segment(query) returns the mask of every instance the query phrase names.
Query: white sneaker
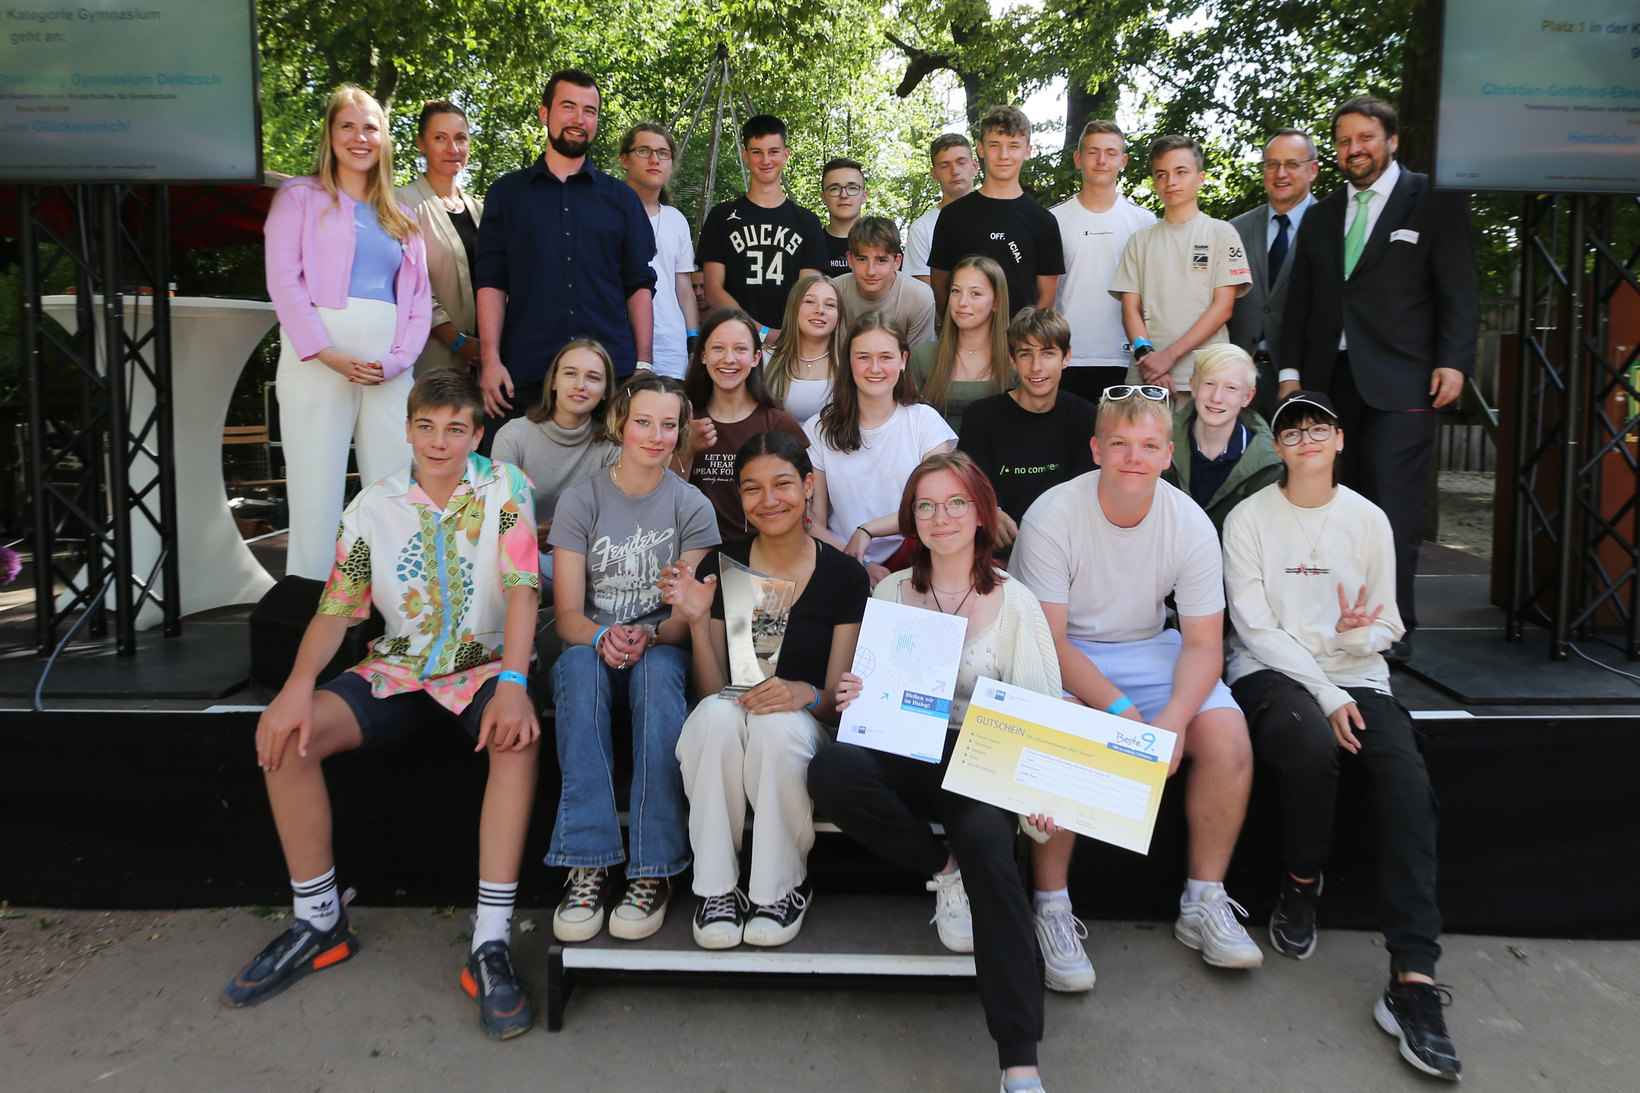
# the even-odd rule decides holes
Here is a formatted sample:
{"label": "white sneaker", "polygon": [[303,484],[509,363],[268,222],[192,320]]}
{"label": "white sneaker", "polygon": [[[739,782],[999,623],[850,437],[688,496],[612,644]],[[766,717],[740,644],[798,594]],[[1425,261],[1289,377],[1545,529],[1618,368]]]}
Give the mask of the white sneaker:
{"label": "white sneaker", "polygon": [[1180,912],[1174,931],[1176,939],[1188,947],[1200,951],[1205,962],[1216,967],[1229,968],[1256,968],[1262,966],[1263,952],[1237,920],[1236,914],[1246,917],[1248,912],[1228,896],[1221,886],[1207,889],[1202,901],[1193,902],[1181,897]]}
{"label": "white sneaker", "polygon": [[[1016,1093],[1045,1093],[1039,1076],[1035,1079],[1036,1084]],[[999,1087],[999,1093],[1008,1093],[1005,1076],[1003,1082]]]}
{"label": "white sneaker", "polygon": [[563,942],[582,942],[594,937],[603,929],[610,892],[610,878],[608,869],[600,867],[572,867],[569,872],[565,892],[553,916],[554,937]]}
{"label": "white sneaker", "polygon": [[1096,974],[1082,942],[1088,935],[1086,926],[1074,915],[1068,901],[1054,899],[1034,910],[1033,923],[1045,966],[1045,985],[1049,989],[1061,992],[1081,992],[1090,990],[1095,984]]}
{"label": "white sneaker", "polygon": [[973,953],[973,928],[969,901],[962,883],[960,869],[955,869],[948,873],[935,876],[927,882],[926,889],[936,893],[936,910],[931,922],[936,924],[941,943],[952,952]]}

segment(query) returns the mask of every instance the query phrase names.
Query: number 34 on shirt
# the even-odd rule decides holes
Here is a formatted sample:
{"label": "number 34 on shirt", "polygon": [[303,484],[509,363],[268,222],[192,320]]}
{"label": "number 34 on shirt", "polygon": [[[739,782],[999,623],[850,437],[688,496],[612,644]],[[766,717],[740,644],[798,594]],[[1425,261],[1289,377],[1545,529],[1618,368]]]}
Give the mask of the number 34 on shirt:
{"label": "number 34 on shirt", "polygon": [[744,282],[749,285],[768,283],[783,285],[785,279],[784,262],[787,255],[795,255],[803,243],[803,235],[786,227],[765,223],[751,224],[729,233],[730,242],[736,253],[746,255],[749,264]]}

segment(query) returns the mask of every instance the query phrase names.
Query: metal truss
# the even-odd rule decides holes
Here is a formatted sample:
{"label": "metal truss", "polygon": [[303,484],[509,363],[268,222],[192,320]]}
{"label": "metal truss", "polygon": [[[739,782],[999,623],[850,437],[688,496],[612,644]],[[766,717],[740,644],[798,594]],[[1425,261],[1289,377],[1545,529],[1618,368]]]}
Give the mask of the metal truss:
{"label": "metal truss", "polygon": [[[31,473],[37,650],[42,657],[54,651],[60,628],[78,611],[92,609],[87,629],[93,641],[107,637],[111,603],[117,655],[135,655],[137,614],[150,602],[161,610],[165,636],[180,635],[170,336],[168,189],[164,186],[86,185],[19,188],[22,355],[28,390],[28,462]],[[76,327],[71,334],[44,312],[44,290],[72,278]],[[159,547],[144,572],[139,573],[135,535]]]}
{"label": "metal truss", "polygon": [[1640,237],[1640,196],[1527,196],[1522,220],[1519,349],[1515,412],[1513,546],[1507,613],[1507,640],[1522,641],[1524,622],[1541,622],[1550,629],[1550,660],[1568,660],[1571,638],[1593,638],[1597,629],[1622,629],[1627,659],[1640,661],[1640,459],[1635,449],[1640,404],[1639,346],[1614,359],[1610,317],[1614,298],[1623,286],[1640,293],[1640,246],[1619,254],[1613,239]]}

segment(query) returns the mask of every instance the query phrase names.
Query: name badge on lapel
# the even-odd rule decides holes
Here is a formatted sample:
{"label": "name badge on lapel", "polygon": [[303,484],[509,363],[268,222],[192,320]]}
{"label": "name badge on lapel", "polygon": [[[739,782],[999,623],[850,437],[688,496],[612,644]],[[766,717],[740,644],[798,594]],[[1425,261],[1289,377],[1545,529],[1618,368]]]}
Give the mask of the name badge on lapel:
{"label": "name badge on lapel", "polygon": [[1420,235],[1418,231],[1406,229],[1400,229],[1391,233],[1389,241],[1391,242],[1404,241],[1410,243],[1415,244],[1419,241]]}

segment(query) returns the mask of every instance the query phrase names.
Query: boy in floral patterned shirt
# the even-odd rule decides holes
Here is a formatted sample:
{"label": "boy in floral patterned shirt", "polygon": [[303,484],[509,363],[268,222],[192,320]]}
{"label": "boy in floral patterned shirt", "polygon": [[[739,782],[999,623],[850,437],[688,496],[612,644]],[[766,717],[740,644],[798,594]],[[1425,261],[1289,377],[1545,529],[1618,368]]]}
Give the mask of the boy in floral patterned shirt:
{"label": "boy in floral patterned shirt", "polygon": [[[415,460],[398,473],[364,488],[343,514],[332,572],[285,685],[261,717],[255,739],[294,892],[294,923],[228,984],[222,999],[231,1006],[251,1006],[281,991],[297,978],[351,958],[357,949],[336,884],[331,843],[331,808],[320,762],[330,755],[384,744],[432,724],[460,726],[489,757],[489,776],[480,825],[478,911],[462,986],[479,1001],[481,1027],[494,1040],[520,1035],[533,1024],[533,1008],[510,962],[509,931],[524,843],[536,785],[539,729],[529,677],[539,593],[533,485],[519,469],[475,453],[482,434],[482,395],[470,377],[439,370],[420,380],[408,396],[408,432]],[[340,647],[348,625],[368,616],[373,601],[387,620],[366,661],[318,688],[314,679]]]}

